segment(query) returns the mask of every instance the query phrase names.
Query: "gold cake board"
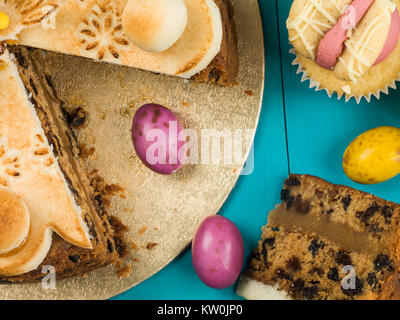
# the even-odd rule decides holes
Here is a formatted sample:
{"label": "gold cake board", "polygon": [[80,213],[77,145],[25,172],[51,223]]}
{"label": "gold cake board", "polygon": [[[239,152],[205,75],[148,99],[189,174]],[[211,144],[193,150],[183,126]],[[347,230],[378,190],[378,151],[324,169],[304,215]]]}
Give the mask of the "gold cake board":
{"label": "gold cake board", "polygon": [[128,277],[117,277],[115,267],[110,266],[82,276],[56,281],[56,289],[44,289],[41,283],[1,285],[0,299],[106,299],[128,290],[151,276],[167,265],[189,245],[200,222],[206,217],[218,213],[239,177],[243,163],[228,165],[203,164],[187,166],[172,176],[163,176],[152,172],[143,165],[134,152],[131,140],[130,128],[133,115],[142,104],[154,102],[166,106],[175,112],[181,120],[184,127],[200,133],[202,129],[235,130],[256,129],[259,117],[264,83],[264,50],[262,24],[257,0],[234,0],[233,2],[239,39],[240,67],[239,85],[233,88],[224,88],[206,84],[199,84],[181,79],[157,75],[139,70],[91,61],[86,59],[46,52],[45,58],[59,96],[65,102],[67,108],[81,107],[88,113],[87,126],[77,131],[79,142],[93,153],[83,161],[89,170],[98,169],[100,175],[110,184],[116,184],[125,190],[112,197],[111,213],[120,217],[129,228],[128,236],[134,241],[136,249],[132,249],[126,261],[133,267]]}

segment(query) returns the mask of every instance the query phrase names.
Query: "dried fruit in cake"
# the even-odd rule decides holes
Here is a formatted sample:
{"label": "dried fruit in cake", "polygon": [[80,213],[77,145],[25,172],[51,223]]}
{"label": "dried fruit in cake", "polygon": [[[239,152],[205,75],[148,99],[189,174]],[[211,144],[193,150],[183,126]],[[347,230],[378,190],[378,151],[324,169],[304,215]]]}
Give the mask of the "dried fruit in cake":
{"label": "dried fruit in cake", "polygon": [[[400,17],[399,10],[400,0],[360,0],[322,1],[296,0],[293,4],[287,23],[289,38],[297,55],[296,62],[307,78],[313,80],[318,89],[325,89],[329,95],[336,92],[340,98],[344,93],[347,98],[354,97],[359,101],[363,96],[369,100],[372,94],[378,96],[381,91],[385,91],[399,78],[400,70],[400,45],[399,41],[400,33]],[[387,70],[389,65],[391,70]]]}
{"label": "dried fruit in cake", "polygon": [[[238,287],[238,294],[250,299],[305,299],[309,300],[344,299],[400,299],[400,288],[398,266],[398,245],[399,241],[398,228],[400,221],[400,205],[380,199],[372,195],[344,186],[334,185],[314,176],[304,175],[290,175],[284,185],[282,203],[269,213],[268,224],[264,227],[260,242],[249,259],[247,270],[242,277]],[[296,201],[300,203],[307,203],[307,211],[302,210],[303,206],[295,206]],[[297,199],[288,207],[288,200]]]}
{"label": "dried fruit in cake", "polygon": [[358,183],[367,184],[374,184],[383,182],[397,176],[400,172],[400,129],[395,127],[380,127],[370,130],[360,135],[349,145],[344,154],[343,159],[343,168],[347,176],[352,180]]}

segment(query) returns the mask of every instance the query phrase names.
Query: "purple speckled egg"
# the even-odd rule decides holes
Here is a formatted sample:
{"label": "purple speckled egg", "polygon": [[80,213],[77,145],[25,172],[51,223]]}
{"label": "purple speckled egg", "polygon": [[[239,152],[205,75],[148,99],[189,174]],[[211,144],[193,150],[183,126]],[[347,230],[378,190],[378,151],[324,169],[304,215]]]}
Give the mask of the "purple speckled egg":
{"label": "purple speckled egg", "polygon": [[133,119],[132,126],[132,139],[134,147],[138,156],[145,165],[152,170],[158,173],[168,175],[173,173],[180,169],[185,160],[186,152],[180,152],[181,148],[185,145],[186,141],[179,141],[179,134],[183,129],[178,119],[174,113],[168,109],[160,105],[154,104],[147,104],[138,109]]}
{"label": "purple speckled egg", "polygon": [[205,219],[202,223],[197,231],[192,244],[192,262],[195,270],[200,279],[208,286],[217,289],[222,289],[233,285],[238,278],[242,269],[244,253],[243,241],[240,232],[233,222],[221,216],[213,216]]}

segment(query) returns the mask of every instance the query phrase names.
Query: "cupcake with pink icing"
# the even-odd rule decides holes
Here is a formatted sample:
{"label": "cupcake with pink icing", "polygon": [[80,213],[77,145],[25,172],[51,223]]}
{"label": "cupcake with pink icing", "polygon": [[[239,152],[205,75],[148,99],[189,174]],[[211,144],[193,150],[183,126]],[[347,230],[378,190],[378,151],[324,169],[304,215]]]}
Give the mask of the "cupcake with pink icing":
{"label": "cupcake with pink icing", "polygon": [[372,96],[379,98],[382,92],[387,94],[390,88],[396,88],[396,81],[400,81],[400,0],[294,0],[287,23],[290,41],[294,48],[292,52],[296,54],[296,60],[292,63],[300,66],[298,71],[303,73],[302,81],[311,80],[310,88],[314,87],[318,90],[325,90],[329,96],[336,93],[340,99],[344,95],[347,101],[353,97],[359,102],[363,97],[369,102]]}

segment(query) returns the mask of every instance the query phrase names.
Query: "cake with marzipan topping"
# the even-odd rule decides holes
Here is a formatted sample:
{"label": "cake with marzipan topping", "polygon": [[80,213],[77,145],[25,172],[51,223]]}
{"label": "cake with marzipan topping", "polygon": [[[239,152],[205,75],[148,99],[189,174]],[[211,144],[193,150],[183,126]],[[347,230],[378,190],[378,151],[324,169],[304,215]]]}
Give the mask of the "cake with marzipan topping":
{"label": "cake with marzipan topping", "polygon": [[238,294],[251,299],[400,299],[399,257],[398,252],[399,240],[400,206],[377,197],[345,186],[334,185],[314,176],[304,175],[291,175],[285,182],[281,195],[282,203],[270,212],[267,225],[263,229],[261,240],[249,260],[248,267],[238,286]]}
{"label": "cake with marzipan topping", "polygon": [[[47,274],[42,272],[42,267],[49,265],[54,267],[58,278],[82,274],[93,269],[118,261],[127,252],[124,237],[126,228],[117,218],[108,216],[102,201],[102,191],[96,180],[89,180],[79,160],[79,150],[74,134],[67,125],[67,115],[53,87],[50,76],[46,72],[40,51],[28,49],[22,46],[35,47],[174,76],[227,86],[236,84],[238,69],[237,39],[233,19],[233,11],[229,0],[176,0],[166,1],[120,0],[116,1],[100,0],[14,0],[0,1],[1,22],[0,43],[0,98],[2,110],[0,117],[0,230],[0,282],[21,282],[38,280]],[[168,38],[176,31],[175,23],[162,25],[162,21],[173,18],[177,8],[181,8],[181,35],[157,53],[157,47]],[[154,24],[144,24],[146,30],[141,29],[135,13],[145,12],[143,20],[158,22]],[[136,46],[134,39],[138,35],[148,40],[149,50]],[[165,3],[165,10],[159,10],[157,4]],[[147,6],[153,6],[154,11]]]}
{"label": "cake with marzipan topping", "polygon": [[0,161],[1,165],[0,182],[2,204],[13,201],[19,206],[0,206],[1,228],[5,228],[10,235],[6,242],[0,239],[0,282],[21,282],[37,280],[45,276],[46,272],[42,273],[42,266],[50,265],[54,267],[57,278],[80,274],[119,260],[119,248],[123,235],[117,219],[108,216],[95,200],[99,198],[82,168],[78,155],[78,149],[72,131],[66,126],[61,109],[61,104],[52,88],[51,79],[42,69],[40,52],[32,58],[27,49],[20,47],[11,48],[12,54],[2,47],[0,74],[0,99],[2,103],[2,112],[0,118]]}
{"label": "cake with marzipan topping", "polygon": [[[238,73],[238,58],[237,39],[233,17],[233,9],[229,0],[170,0],[166,1],[152,0],[47,0],[46,8],[52,6],[56,14],[50,19],[46,16],[41,16],[42,21],[33,25],[22,25],[16,38],[17,44],[73,55],[85,57],[99,61],[118,64],[169,75],[227,86],[236,85]],[[151,49],[175,32],[174,28],[180,15],[177,9],[180,2],[184,6],[187,16],[181,36],[166,49],[157,52]],[[40,12],[43,1],[31,0],[31,4],[39,6],[34,12]],[[9,1],[2,6],[0,1],[0,11],[10,12]],[[164,26],[160,22],[170,18],[174,21]],[[140,38],[142,47],[138,48],[138,38]],[[144,49],[143,43],[148,44]]]}

